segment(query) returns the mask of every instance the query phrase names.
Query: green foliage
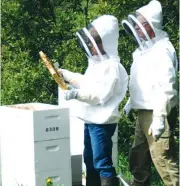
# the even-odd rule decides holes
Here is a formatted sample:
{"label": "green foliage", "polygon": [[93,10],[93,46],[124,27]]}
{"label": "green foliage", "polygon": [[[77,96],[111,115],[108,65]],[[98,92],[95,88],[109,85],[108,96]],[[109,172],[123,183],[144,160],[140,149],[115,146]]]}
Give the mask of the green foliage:
{"label": "green foliage", "polygon": [[[13,1],[9,0],[7,1],[2,1],[2,57],[2,84],[1,101],[3,105],[7,104],[11,104],[31,102],[41,102],[57,104],[57,85],[53,79],[50,76],[49,72],[44,67],[39,59],[39,51],[43,50],[50,58],[59,62],[61,67],[64,62],[69,65],[64,65],[64,68],[71,67],[70,69],[75,70],[77,65],[77,70],[83,71],[85,68],[84,57],[77,45],[75,41],[75,28],[84,26],[83,23],[83,15],[82,10],[79,10],[73,6],[78,1],[69,2],[67,9],[61,6],[61,3],[64,7],[66,1],[55,1],[56,9],[50,1],[38,1],[40,0],[32,1],[25,0],[23,1],[17,0]],[[76,17],[79,17],[78,22],[75,21]],[[73,50],[73,53],[69,52]]]}

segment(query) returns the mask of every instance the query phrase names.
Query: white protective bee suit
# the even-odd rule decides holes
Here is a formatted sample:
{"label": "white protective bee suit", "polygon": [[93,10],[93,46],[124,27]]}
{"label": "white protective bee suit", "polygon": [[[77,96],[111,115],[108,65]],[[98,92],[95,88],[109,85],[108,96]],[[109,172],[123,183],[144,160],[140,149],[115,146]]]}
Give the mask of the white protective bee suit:
{"label": "white protective bee suit", "polygon": [[116,177],[116,171],[112,162],[112,137],[116,128],[120,115],[118,108],[125,95],[127,90],[128,78],[126,71],[120,62],[120,58],[118,56],[118,37],[119,39],[118,20],[114,16],[108,15],[104,15],[94,20],[91,24],[76,33],[80,45],[88,58],[88,66],[84,75],[60,69],[63,75],[65,80],[76,88],[64,92],[64,97],[67,101],[70,108],[71,116],[75,116],[81,119],[85,122],[84,129],[84,150],[83,157],[86,167],[86,185],[89,186],[119,186],[119,178]]}
{"label": "white protective bee suit", "polygon": [[[160,3],[156,0],[152,0],[149,4],[140,8],[141,9],[136,10],[136,15],[129,15],[127,20],[123,20],[122,24],[124,28],[137,42],[139,46],[133,53],[133,61],[130,72],[130,82],[129,84],[130,98],[124,108],[127,113],[132,109],[138,110],[138,118],[135,133],[135,138],[132,149],[130,151],[130,169],[133,175],[134,175],[135,185],[150,185],[149,181],[151,169],[151,158],[166,186],[167,185],[177,185],[179,181],[178,178],[178,170],[176,165],[173,146],[170,140],[171,136],[170,132],[170,128],[167,122],[167,117],[171,111],[177,104],[177,91],[176,87],[177,69],[178,63],[175,50],[170,41],[167,33],[162,30],[162,8]],[[152,29],[155,35],[152,39],[146,30],[147,22]],[[142,38],[136,28],[138,25],[138,28],[144,36]],[[152,132],[152,137],[147,134]],[[153,139],[155,140],[160,139],[156,143]]]}
{"label": "white protective bee suit", "polygon": [[[113,123],[117,123],[120,117],[120,114],[118,110],[119,103],[123,100],[127,90],[128,78],[126,71],[120,62],[120,58],[118,56],[118,24],[117,19],[110,15],[104,15],[92,22],[88,27],[89,28],[84,28],[77,33],[78,40],[88,58],[88,67],[84,75],[77,73],[73,73],[67,70],[61,69],[61,71],[66,81],[67,81],[78,89],[78,95],[76,100],[72,99],[68,101],[71,106],[71,115],[79,118],[83,120],[87,123],[106,124]],[[93,27],[94,27],[102,40],[102,44],[105,52],[104,56],[99,49],[94,39],[91,35],[89,31]],[[91,52],[89,45],[91,45],[95,47],[97,51],[98,55],[94,56]]]}

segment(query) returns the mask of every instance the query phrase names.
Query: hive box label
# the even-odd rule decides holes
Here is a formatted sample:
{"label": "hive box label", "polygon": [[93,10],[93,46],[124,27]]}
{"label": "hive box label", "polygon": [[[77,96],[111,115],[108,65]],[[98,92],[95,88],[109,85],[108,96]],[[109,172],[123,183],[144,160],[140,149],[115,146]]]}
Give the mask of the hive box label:
{"label": "hive box label", "polygon": [[48,127],[47,129],[46,127],[46,132],[54,132],[59,130],[59,127]]}

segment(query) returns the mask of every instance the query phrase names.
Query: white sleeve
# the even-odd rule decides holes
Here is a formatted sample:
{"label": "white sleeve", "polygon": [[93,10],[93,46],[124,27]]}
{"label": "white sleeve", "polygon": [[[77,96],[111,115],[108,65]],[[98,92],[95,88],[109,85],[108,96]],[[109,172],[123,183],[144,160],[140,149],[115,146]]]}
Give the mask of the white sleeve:
{"label": "white sleeve", "polygon": [[97,77],[96,81],[94,81],[94,82],[89,79],[89,81],[85,83],[87,83],[87,87],[82,89],[81,88],[79,89],[78,100],[92,105],[103,104],[109,100],[113,95],[115,86],[118,79],[116,70],[114,67],[110,67],[105,70],[103,77]]}
{"label": "white sleeve", "polygon": [[155,92],[156,98],[155,96],[154,104],[153,115],[156,116],[167,116],[173,106],[172,103],[171,105],[173,99],[177,97],[177,90],[175,89],[176,81],[176,70],[173,65],[173,62],[168,54],[163,52],[162,55],[160,53],[159,59],[161,60],[158,65],[158,73],[156,77],[157,77],[157,82]]}
{"label": "white sleeve", "polygon": [[60,70],[62,73],[65,80],[66,81],[73,85],[74,87],[79,88],[81,80],[82,80],[83,76],[82,74],[78,73],[74,73],[64,69],[60,69]]}

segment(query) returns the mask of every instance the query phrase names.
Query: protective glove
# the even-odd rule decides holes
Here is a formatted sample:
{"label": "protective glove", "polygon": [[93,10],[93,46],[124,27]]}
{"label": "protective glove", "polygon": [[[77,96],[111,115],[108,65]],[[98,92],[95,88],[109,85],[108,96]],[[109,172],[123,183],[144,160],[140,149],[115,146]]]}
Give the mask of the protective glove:
{"label": "protective glove", "polygon": [[127,118],[132,108],[131,104],[130,99],[129,99],[123,109],[123,113]]}
{"label": "protective glove", "polygon": [[165,130],[165,117],[161,116],[163,117],[159,117],[155,116],[157,117],[153,117],[153,120],[148,131],[148,133],[150,136],[151,134],[153,138],[156,142],[158,140]]}
{"label": "protective glove", "polygon": [[68,84],[68,90],[76,89],[76,87],[72,86],[74,85]]}
{"label": "protective glove", "polygon": [[67,70],[59,68],[57,71],[63,76],[63,78],[66,82],[70,82],[71,78],[69,77],[69,73],[72,73]]}
{"label": "protective glove", "polygon": [[70,90],[64,91],[64,98],[66,101],[69,100],[73,99],[77,99],[78,95],[78,90],[76,89],[72,89]]}
{"label": "protective glove", "polygon": [[80,83],[83,78],[83,75],[79,73],[70,72],[70,71],[63,69],[58,69],[58,72],[62,74],[63,78],[67,84],[68,83],[69,83],[75,87],[78,88],[80,87]]}

